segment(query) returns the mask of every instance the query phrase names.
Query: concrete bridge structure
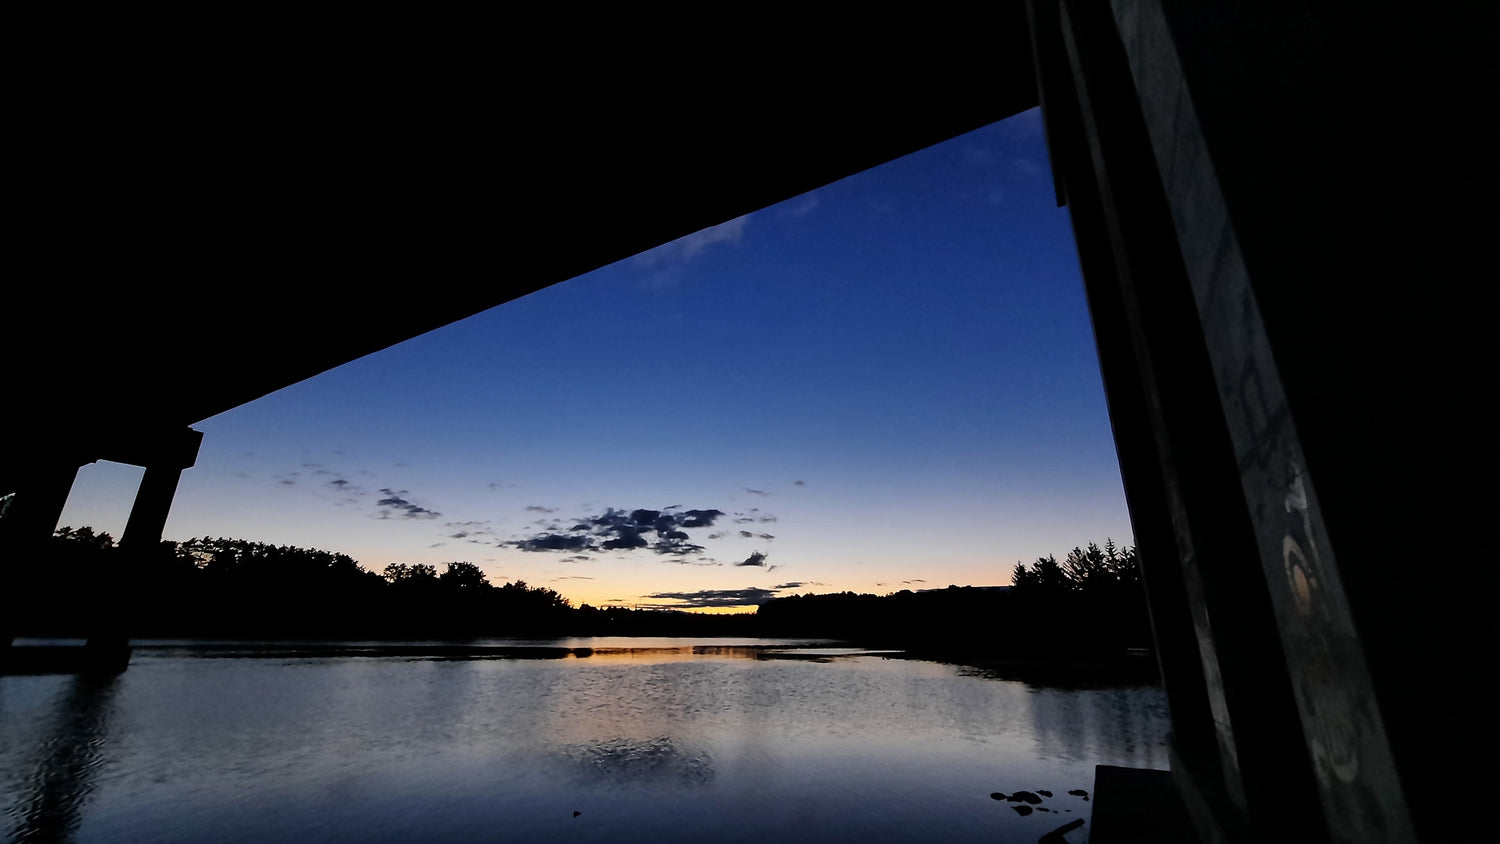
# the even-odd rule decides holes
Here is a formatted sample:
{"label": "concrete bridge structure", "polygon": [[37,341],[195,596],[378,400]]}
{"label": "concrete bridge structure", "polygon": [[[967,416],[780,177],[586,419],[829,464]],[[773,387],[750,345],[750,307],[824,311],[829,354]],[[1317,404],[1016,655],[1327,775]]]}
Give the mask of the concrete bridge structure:
{"label": "concrete bridge structure", "polygon": [[[1429,787],[1462,784],[1488,643],[1474,568],[1493,555],[1480,541],[1493,470],[1495,375],[1480,281],[1493,275],[1495,164],[1494,12],[1398,6],[1167,0],[998,2],[982,13],[932,7],[836,20],[712,12],[693,20],[628,10],[546,25],[454,20],[133,21],[129,39],[108,19],[38,29],[38,84],[28,89],[24,152],[11,157],[26,184],[4,319],[8,353],[0,434],[1,646],[7,666],[21,664],[10,626],[30,552],[52,533],[79,466],[102,458],[147,467],[121,546],[157,544],[180,476],[198,453],[193,423],[412,336],[1035,106],[1042,106],[1058,199],[1072,213],[1121,466],[1173,717],[1171,792],[1194,820],[1183,841],[1441,841],[1468,820]],[[124,665],[127,625],[103,618],[84,665]],[[381,293],[410,283],[436,293],[416,300]]]}

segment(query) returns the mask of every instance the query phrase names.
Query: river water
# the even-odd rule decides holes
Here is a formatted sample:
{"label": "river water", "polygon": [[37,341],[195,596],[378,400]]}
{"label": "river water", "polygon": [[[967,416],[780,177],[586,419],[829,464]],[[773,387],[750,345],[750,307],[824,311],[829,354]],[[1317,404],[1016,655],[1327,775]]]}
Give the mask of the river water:
{"label": "river water", "polygon": [[[1096,763],[1165,769],[1166,705],[1156,687],[1051,688],[994,678],[979,670],[810,643],[764,640],[596,639],[489,644],[548,649],[462,658],[158,642],[138,646],[128,672],[104,681],[68,676],[0,677],[0,827],[12,840],[143,841],[637,841],[1003,841],[1030,842],[1077,817],[1086,820],[1066,840],[1087,842],[1091,802],[1069,790],[1092,791]],[[1023,789],[1053,793],[1029,816],[989,796]]]}

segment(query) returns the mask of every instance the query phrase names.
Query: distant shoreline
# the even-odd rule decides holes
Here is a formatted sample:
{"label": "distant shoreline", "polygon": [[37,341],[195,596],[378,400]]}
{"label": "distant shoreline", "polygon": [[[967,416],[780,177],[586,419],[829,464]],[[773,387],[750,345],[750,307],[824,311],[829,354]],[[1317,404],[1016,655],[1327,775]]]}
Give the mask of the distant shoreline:
{"label": "distant shoreline", "polygon": [[[637,650],[674,652],[708,656],[730,652],[753,652],[755,659],[820,661],[864,657],[926,661],[961,666],[993,678],[1051,685],[1106,684],[1158,684],[1157,661],[1149,654],[1134,654],[1114,659],[977,655],[966,649],[906,648],[832,637],[686,636],[608,636],[526,638],[502,644],[487,644],[471,640],[279,639],[260,637],[239,639],[223,637],[148,639],[134,643],[117,664],[123,670],[131,652],[187,651],[208,659],[283,659],[386,658],[441,661],[586,659]],[[86,650],[83,639],[18,639],[8,655],[14,673],[52,673],[40,669],[85,663]],[[600,647],[556,644],[562,639],[597,639],[636,640],[655,643],[638,650],[630,644]],[[683,639],[683,644],[662,644],[663,639]],[[725,640],[708,644],[704,639]]]}

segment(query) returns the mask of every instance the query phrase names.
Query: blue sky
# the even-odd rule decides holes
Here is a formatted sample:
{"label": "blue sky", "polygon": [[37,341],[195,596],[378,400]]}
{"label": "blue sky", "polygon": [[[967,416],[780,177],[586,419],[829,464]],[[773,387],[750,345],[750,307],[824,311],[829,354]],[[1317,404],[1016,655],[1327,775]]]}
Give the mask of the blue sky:
{"label": "blue sky", "polygon": [[[722,606],[773,594],[1007,583],[1012,565],[1093,540],[1132,543],[1067,212],[1056,207],[1038,114],[1035,110],[604,268],[364,358],[198,424],[205,435],[197,466],[185,472],[165,537],[229,536],[345,552],[377,572],[390,562],[477,562],[495,582],[522,579],[592,604]],[[137,470],[101,464],[84,468],[61,523],[121,530]],[[434,291],[470,280],[412,279],[408,289]]]}

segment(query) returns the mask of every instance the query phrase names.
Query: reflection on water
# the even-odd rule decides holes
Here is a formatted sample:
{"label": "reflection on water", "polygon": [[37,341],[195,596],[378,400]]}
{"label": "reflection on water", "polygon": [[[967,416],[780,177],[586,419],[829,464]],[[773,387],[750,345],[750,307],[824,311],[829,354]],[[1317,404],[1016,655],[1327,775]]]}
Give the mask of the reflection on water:
{"label": "reflection on water", "polygon": [[[1022,817],[988,796],[996,791],[1091,789],[1095,763],[1164,768],[1165,704],[1158,690],[1146,686],[1065,691],[986,677],[951,666],[785,642],[648,641],[616,640],[549,641],[564,658],[521,659],[495,655],[527,643],[483,643],[498,650],[464,659],[452,653],[357,655],[341,650],[235,649],[236,658],[186,647],[142,648],[128,672],[103,686],[60,677],[0,677],[0,799],[12,837],[171,841],[398,840],[689,840],[999,840],[1032,841],[1074,815]],[[1087,841],[1087,825],[1067,840]]]}
{"label": "reflection on water", "polygon": [[702,786],[712,781],[714,775],[712,761],[706,751],[698,750],[685,750],[676,746],[670,737],[661,736],[651,739],[612,738],[560,748],[560,755],[576,765],[583,779],[587,781],[608,781],[632,787],[653,786]]}
{"label": "reflection on water", "polygon": [[[53,719],[40,725],[41,733],[29,760],[18,759],[17,771],[6,763],[5,792],[16,795],[20,802],[6,807],[6,819],[12,841],[51,841],[67,839],[78,826],[81,809],[94,786],[95,774],[100,765],[107,736],[109,707],[115,678],[70,677],[63,680],[49,709]],[[0,719],[8,720],[12,713],[0,707]],[[7,740],[0,750],[9,753],[14,746]],[[57,684],[41,681],[41,687]]]}

